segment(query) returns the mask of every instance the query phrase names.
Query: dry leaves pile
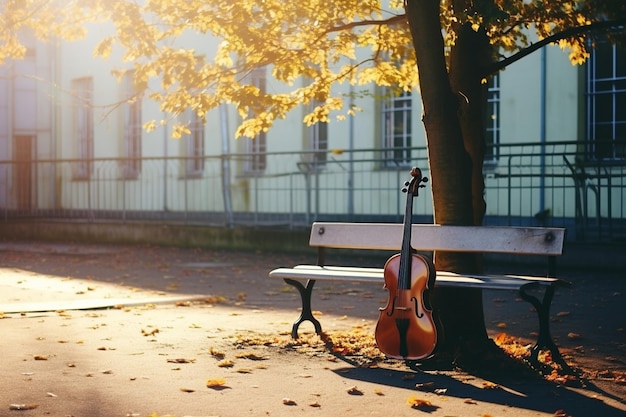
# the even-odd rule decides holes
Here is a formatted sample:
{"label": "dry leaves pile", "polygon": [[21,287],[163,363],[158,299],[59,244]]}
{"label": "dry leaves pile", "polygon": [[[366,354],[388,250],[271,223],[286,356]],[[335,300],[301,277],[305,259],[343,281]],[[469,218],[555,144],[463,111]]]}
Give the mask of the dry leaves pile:
{"label": "dry leaves pile", "polygon": [[[494,340],[497,345],[511,357],[522,360],[526,360],[530,355],[530,351],[531,345],[526,344],[511,336],[501,332]],[[545,379],[563,385],[579,380],[576,376],[565,374],[559,365],[553,361],[549,351],[541,351],[538,356],[539,361],[551,369],[551,372],[545,374]],[[614,382],[621,385],[626,385],[626,371],[610,370],[580,370],[581,376],[585,379],[600,379]],[[581,336],[570,334],[567,335],[571,339],[575,339]]]}
{"label": "dry leaves pile", "polygon": [[[513,337],[504,333],[497,335],[494,341],[500,348],[510,356],[516,359],[526,361],[530,356],[532,345],[524,343]],[[573,375],[565,373],[560,365],[553,361],[550,351],[539,351],[538,358],[539,362],[546,367],[550,372],[543,373],[546,380],[558,383],[563,385],[573,381],[578,381],[577,377]]]}
{"label": "dry leaves pile", "polygon": [[235,344],[239,346],[269,346],[284,349],[290,349],[310,355],[332,354],[336,356],[349,357],[363,367],[375,366],[376,363],[385,359],[384,354],[377,348],[373,332],[365,326],[358,326],[346,331],[324,332],[318,334],[303,333],[298,339],[292,339],[290,335],[271,336],[254,334],[237,335]]}
{"label": "dry leaves pile", "polygon": [[[237,335],[235,344],[239,346],[270,346],[282,349],[292,349],[301,353],[312,355],[330,354],[347,358],[352,362],[362,367],[374,367],[380,362],[386,359],[384,355],[376,346],[373,332],[365,326],[358,326],[346,331],[324,332],[318,335],[307,333],[303,334],[297,339],[293,339],[287,334],[276,336],[256,335]],[[502,332],[494,340],[495,344],[509,356],[523,362],[530,356],[530,350],[532,346]],[[565,374],[559,365],[553,361],[549,351],[539,353],[539,361],[548,367],[549,372],[544,374],[545,379],[560,384],[565,384],[579,380],[574,376]],[[583,377],[588,378],[611,380],[619,384],[626,384],[626,371],[585,371]]]}

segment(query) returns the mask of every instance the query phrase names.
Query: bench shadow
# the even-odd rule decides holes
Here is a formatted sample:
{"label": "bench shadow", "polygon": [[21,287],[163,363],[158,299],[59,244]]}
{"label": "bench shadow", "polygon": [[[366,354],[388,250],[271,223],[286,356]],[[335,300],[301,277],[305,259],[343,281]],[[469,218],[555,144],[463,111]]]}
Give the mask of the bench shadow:
{"label": "bench shadow", "polygon": [[[539,375],[522,377],[500,373],[481,375],[475,372],[467,373],[450,369],[431,372],[414,366],[398,369],[379,366],[375,368],[346,366],[333,371],[340,376],[348,379],[404,389],[413,392],[431,393],[466,400],[503,405],[509,407],[553,414],[558,410],[563,410],[569,415],[596,415],[606,417],[624,417],[625,410],[614,407],[593,396],[595,392],[607,395],[593,385],[586,385],[583,389],[586,394],[576,389],[563,386],[546,380]],[[349,364],[349,359],[343,358]]]}

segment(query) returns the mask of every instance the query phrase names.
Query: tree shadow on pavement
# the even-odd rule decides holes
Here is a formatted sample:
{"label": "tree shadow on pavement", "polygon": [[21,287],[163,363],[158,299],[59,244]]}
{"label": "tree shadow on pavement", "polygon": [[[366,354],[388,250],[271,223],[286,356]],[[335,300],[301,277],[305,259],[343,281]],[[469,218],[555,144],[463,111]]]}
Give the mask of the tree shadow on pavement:
{"label": "tree shadow on pavement", "polygon": [[[334,370],[339,376],[355,380],[404,389],[414,392],[423,391],[464,400],[469,404],[492,403],[514,408],[554,414],[559,410],[563,410],[566,414],[579,416],[592,415],[607,417],[624,417],[624,408],[617,408],[593,397],[594,387],[585,387],[586,394],[577,389],[566,387],[547,381],[538,375],[534,377],[499,374],[493,374],[487,379],[471,374],[455,371],[439,371],[435,372],[405,369],[349,367]],[[409,372],[414,374],[408,377]]]}

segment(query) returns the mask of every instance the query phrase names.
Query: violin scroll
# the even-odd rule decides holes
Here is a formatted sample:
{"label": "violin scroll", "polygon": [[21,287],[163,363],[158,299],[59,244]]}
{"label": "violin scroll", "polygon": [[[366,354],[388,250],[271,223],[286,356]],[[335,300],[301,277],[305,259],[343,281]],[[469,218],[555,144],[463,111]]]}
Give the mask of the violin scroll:
{"label": "violin scroll", "polygon": [[405,188],[402,189],[402,192],[405,193],[410,192],[411,197],[416,197],[418,194],[418,189],[426,186],[423,184],[429,181],[428,177],[422,176],[422,173],[420,169],[416,167],[413,167],[410,173],[412,177],[411,181],[409,183],[408,181],[404,183]]}

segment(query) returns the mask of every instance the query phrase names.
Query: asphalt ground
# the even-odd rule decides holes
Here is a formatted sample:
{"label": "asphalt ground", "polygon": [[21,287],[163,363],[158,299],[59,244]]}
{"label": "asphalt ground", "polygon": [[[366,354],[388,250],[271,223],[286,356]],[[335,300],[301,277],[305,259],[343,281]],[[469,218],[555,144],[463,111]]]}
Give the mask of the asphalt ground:
{"label": "asphalt ground", "polygon": [[[300,305],[297,293],[280,281],[268,279],[266,274],[275,267],[314,262],[313,256],[264,252],[236,252],[186,248],[18,242],[0,243],[0,320],[2,367],[0,374],[0,416],[286,416],[308,414],[322,416],[428,414],[434,416],[626,416],[626,309],[624,302],[626,283],[624,271],[581,269],[560,271],[560,277],[573,282],[572,289],[559,289],[552,304],[551,331],[567,361],[582,372],[585,378],[575,383],[549,381],[510,374],[488,376],[431,366],[415,369],[399,361],[378,361],[374,367],[367,359],[371,351],[335,352],[304,323],[299,342],[288,337]],[[387,291],[374,285],[321,284],[316,288],[313,306],[327,334],[349,334],[366,341],[373,330]],[[534,311],[514,293],[484,291],[486,326],[494,338],[503,332],[525,344],[538,329]],[[376,264],[382,260],[341,255],[329,261],[341,264],[352,262]],[[488,268],[518,273],[534,266],[499,264]]]}

